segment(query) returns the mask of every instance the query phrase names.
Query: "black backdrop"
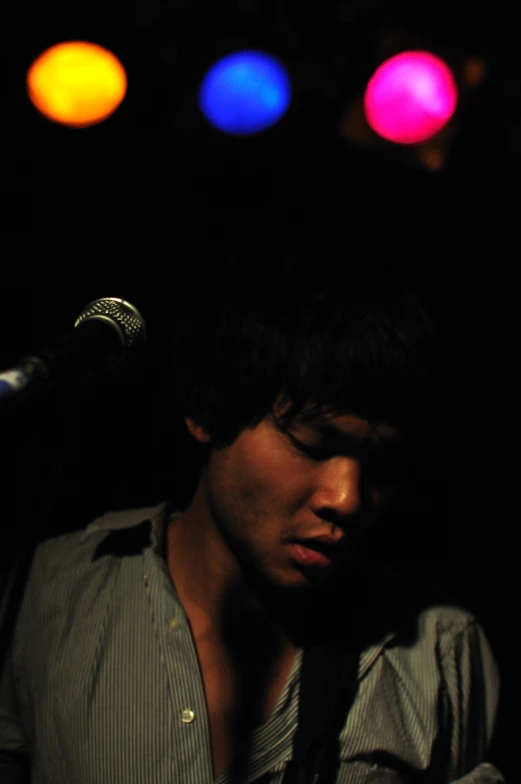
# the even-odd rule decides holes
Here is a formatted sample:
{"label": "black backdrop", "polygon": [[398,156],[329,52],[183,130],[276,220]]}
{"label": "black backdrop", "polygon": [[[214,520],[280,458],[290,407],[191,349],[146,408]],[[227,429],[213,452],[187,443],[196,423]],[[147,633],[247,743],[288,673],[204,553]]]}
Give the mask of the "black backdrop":
{"label": "black backdrop", "polygon": [[[519,164],[519,70],[513,54],[513,27],[507,6],[352,2],[308,16],[297,3],[173,3],[120,6],[114,1],[101,4],[13,4],[3,34],[4,132],[1,221],[0,368],[10,367],[25,351],[43,345],[69,328],[83,307],[95,297],[125,297],[142,311],[149,327],[146,360],[137,368],[43,398],[22,412],[2,419],[2,560],[7,565],[22,541],[79,528],[104,509],[153,503],[169,494],[186,503],[192,479],[183,451],[184,434],[171,415],[174,407],[164,370],[176,304],[239,232],[260,231],[275,215],[295,225],[325,221],[358,228],[390,255],[404,260],[422,289],[447,344],[451,371],[451,388],[443,435],[426,459],[407,500],[379,531],[375,549],[415,573],[430,577],[461,598],[481,618],[496,651],[505,682],[499,757],[506,771],[513,769],[513,712],[517,682],[512,649],[516,562],[512,520],[515,503],[506,501],[509,473],[503,435],[515,436],[506,391],[511,360],[512,313]],[[461,46],[486,58],[489,76],[472,111],[465,118],[444,170],[435,175],[348,145],[333,132],[345,102],[354,96],[372,64],[372,41],[386,23],[399,24],[449,48]],[[108,44],[125,59],[131,87],[122,108],[103,126],[71,132],[41,119],[28,103],[22,87],[26,67],[45,45],[75,36]],[[260,138],[234,140],[210,131],[196,114],[194,95],[200,75],[218,53],[252,45],[275,49],[292,64],[297,94],[294,113]],[[338,285],[349,285],[340,269]]]}

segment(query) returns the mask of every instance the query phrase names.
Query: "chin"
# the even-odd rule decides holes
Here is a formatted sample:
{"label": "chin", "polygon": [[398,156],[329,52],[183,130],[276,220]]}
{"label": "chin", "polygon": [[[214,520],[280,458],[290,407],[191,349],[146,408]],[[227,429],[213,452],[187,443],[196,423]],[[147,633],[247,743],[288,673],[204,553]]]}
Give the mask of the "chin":
{"label": "chin", "polygon": [[304,599],[312,595],[316,590],[324,581],[327,575],[324,573],[318,574],[310,570],[291,570],[291,574],[276,575],[268,576],[266,580],[267,589],[273,593],[278,595],[281,601],[296,599]]}

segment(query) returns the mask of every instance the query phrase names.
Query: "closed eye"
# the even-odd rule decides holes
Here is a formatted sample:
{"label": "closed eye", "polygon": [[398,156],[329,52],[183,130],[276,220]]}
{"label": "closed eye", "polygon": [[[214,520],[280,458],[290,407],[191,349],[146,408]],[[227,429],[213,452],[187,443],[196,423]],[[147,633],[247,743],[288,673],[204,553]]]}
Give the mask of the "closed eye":
{"label": "closed eye", "polygon": [[[407,463],[406,455],[403,450],[395,448],[378,450],[373,453],[369,450],[364,456],[360,455],[364,466],[367,478],[372,482],[383,484],[399,482],[403,478]],[[337,455],[343,454],[347,456],[348,452],[343,452],[332,447],[308,443],[301,441],[287,431],[287,436],[294,447],[300,452],[317,461],[327,460]],[[354,457],[352,453],[348,455]]]}
{"label": "closed eye", "polygon": [[291,434],[287,433],[288,438],[294,447],[300,452],[305,454],[315,460],[325,460],[334,456],[334,452],[332,449],[322,446],[312,444],[308,444],[297,439]]}

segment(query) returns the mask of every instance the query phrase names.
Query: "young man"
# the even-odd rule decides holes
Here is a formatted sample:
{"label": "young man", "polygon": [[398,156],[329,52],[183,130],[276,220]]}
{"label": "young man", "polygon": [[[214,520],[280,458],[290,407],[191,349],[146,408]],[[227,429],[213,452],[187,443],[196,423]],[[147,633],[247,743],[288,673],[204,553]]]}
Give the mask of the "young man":
{"label": "young man", "polygon": [[[38,546],[2,680],[0,711],[0,780],[64,784],[202,784],[234,782],[454,782],[473,784],[505,781],[487,759],[497,720],[499,674],[493,653],[476,618],[415,580],[371,562],[361,548],[368,534],[403,489],[408,470],[446,390],[444,356],[434,329],[407,277],[393,267],[344,253],[330,265],[318,260],[333,249],[290,244],[274,250],[270,263],[252,254],[220,262],[187,295],[177,312],[173,357],[178,406],[201,463],[195,491],[185,510],[166,502],[153,509],[106,514],[83,531],[51,539]],[[310,756],[328,726],[336,754]],[[331,708],[339,693],[350,695],[342,711]],[[301,748],[309,749],[300,769],[296,763]],[[350,661],[352,682],[345,676]]]}

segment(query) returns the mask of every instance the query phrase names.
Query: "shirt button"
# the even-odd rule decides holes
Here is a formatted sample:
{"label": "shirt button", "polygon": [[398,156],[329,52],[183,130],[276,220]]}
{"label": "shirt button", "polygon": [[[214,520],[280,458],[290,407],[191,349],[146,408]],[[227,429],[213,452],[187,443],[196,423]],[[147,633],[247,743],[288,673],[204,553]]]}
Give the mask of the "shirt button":
{"label": "shirt button", "polygon": [[187,709],[182,711],[182,721],[185,723],[190,723],[194,721],[195,715],[193,711]]}
{"label": "shirt button", "polygon": [[180,629],[181,623],[178,619],[173,618],[169,620],[168,624],[170,631],[176,631]]}

